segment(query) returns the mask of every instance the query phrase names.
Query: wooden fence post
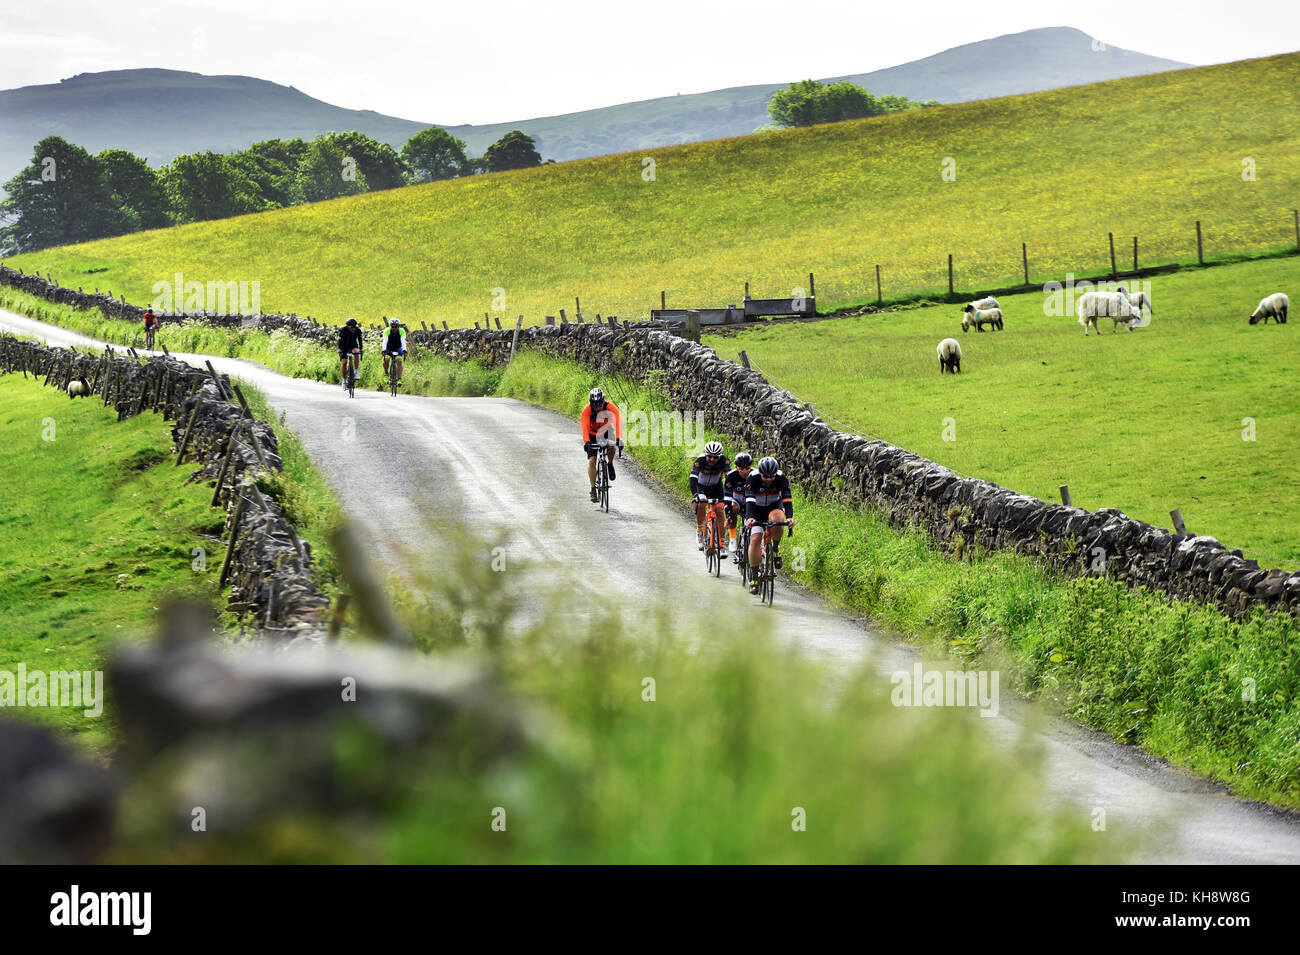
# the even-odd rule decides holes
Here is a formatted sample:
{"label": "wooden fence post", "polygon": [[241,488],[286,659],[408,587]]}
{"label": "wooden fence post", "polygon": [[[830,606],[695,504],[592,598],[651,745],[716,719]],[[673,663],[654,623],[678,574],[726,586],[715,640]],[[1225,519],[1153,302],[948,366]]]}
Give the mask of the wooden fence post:
{"label": "wooden fence post", "polygon": [[1293,215],[1294,219],[1296,240],[1297,251],[1300,251],[1300,210],[1293,210]]}
{"label": "wooden fence post", "polygon": [[1027,254],[1027,244],[1022,241],[1022,256],[1024,280],[1026,287],[1029,283],[1029,276]]}
{"label": "wooden fence post", "polygon": [[1117,271],[1113,232],[1109,232],[1108,235],[1109,247],[1111,263],[1111,274],[1112,278],[1117,277]]}
{"label": "wooden fence post", "polygon": [[1187,534],[1188,532],[1183,520],[1180,509],[1173,509],[1170,513],[1171,519],[1173,523],[1175,531],[1180,534]]}
{"label": "wooden fence post", "polygon": [[511,346],[511,361],[517,353],[517,348],[524,315],[518,315]]}
{"label": "wooden fence post", "polygon": [[244,507],[244,498],[237,488],[233,490],[238,497],[231,523],[230,537],[219,580],[219,589],[224,588],[229,576],[229,573]]}
{"label": "wooden fence post", "polygon": [[1201,220],[1196,221],[1198,265],[1203,265],[1203,246]]}
{"label": "wooden fence post", "polygon": [[951,297],[954,293],[953,268],[953,257],[952,253],[948,253],[948,292]]}
{"label": "wooden fence post", "polygon": [[815,298],[815,283],[814,272],[809,272],[809,281],[808,298]]}
{"label": "wooden fence post", "polygon": [[1071,497],[1068,485],[1063,484],[1058,487],[1062,502],[1066,506],[1073,506]]}
{"label": "wooden fence post", "polygon": [[545,317],[545,321],[546,325],[550,326],[554,326],[556,324],[555,317],[549,315]]}
{"label": "wooden fence post", "polygon": [[883,304],[883,301],[881,287],[881,268],[879,264],[875,266],[877,290],[877,298],[878,304]]}
{"label": "wooden fence post", "polygon": [[194,427],[201,408],[202,401],[201,398],[196,400],[194,407],[182,439],[177,457],[176,464],[178,466],[182,463],[190,442]]}
{"label": "wooden fence post", "polygon": [[494,319],[497,330],[501,330],[501,322],[499,317]]}
{"label": "wooden fence post", "polygon": [[666,291],[661,289],[661,310],[666,308]]}
{"label": "wooden fence post", "polygon": [[1133,270],[1134,272],[1138,271],[1138,236],[1133,236]]}
{"label": "wooden fence post", "polygon": [[747,369],[750,369],[750,363],[746,351],[740,350],[739,356],[742,366]]}
{"label": "wooden fence post", "polygon": [[443,320],[442,322],[443,330],[448,332],[449,328],[447,321]]}

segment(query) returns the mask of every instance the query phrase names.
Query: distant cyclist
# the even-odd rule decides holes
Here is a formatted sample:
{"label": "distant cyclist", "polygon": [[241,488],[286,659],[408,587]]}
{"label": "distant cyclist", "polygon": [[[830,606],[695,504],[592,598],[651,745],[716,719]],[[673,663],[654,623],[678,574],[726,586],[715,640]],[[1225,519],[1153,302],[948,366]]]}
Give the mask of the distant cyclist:
{"label": "distant cyclist", "polygon": [[348,361],[352,361],[354,369],[358,371],[362,354],[363,345],[361,328],[355,318],[349,318],[339,332],[338,349],[341,365],[341,380],[346,391],[348,378]]}
{"label": "distant cyclist", "polygon": [[588,457],[588,473],[591,502],[599,501],[596,486],[596,457],[601,446],[605,446],[608,463],[609,481],[615,481],[614,455],[616,446],[622,447],[622,430],[619,410],[614,403],[606,399],[602,389],[598,387],[591,390],[588,403],[582,410],[580,421],[584,450]]}
{"label": "distant cyclist", "polygon": [[403,367],[403,357],[406,353],[406,331],[397,317],[390,318],[388,328],[384,333],[382,347],[384,378],[388,378],[390,357],[396,361],[396,372],[399,386],[401,382]]}
{"label": "distant cyclist", "polygon": [[750,592],[756,595],[759,591],[760,562],[764,535],[772,544],[775,568],[780,569],[782,564],[779,548],[784,523],[794,526],[792,497],[788,480],[779,468],[777,459],[766,455],[758,464],[757,473],[751,474],[746,487],[746,527],[751,527],[758,520],[776,525],[766,529],[765,534],[751,534],[748,558],[750,566]]}
{"label": "distant cyclist", "polygon": [[729,547],[735,551],[734,560],[738,565],[742,557],[736,545],[738,518],[743,516],[745,512],[746,485],[752,470],[752,457],[749,453],[741,452],[733,459],[735,467],[724,476],[724,494],[726,502],[729,533]]}
{"label": "distant cyclist", "polygon": [[730,468],[730,463],[723,453],[722,444],[716,441],[710,441],[705,445],[704,452],[694,462],[689,476],[690,490],[695,502],[698,550],[703,550],[705,546],[703,528],[705,513],[710,504],[724,499],[724,477]]}
{"label": "distant cyclist", "polygon": [[148,347],[152,347],[154,338],[158,325],[158,319],[156,314],[151,307],[147,307],[143,315],[143,323],[148,343]]}

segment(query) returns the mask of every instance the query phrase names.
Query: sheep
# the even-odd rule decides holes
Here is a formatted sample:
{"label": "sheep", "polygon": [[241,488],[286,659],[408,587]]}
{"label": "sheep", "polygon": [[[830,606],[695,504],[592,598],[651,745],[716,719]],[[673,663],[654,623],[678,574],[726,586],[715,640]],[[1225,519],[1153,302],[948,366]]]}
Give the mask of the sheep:
{"label": "sheep", "polygon": [[91,389],[89,384],[85,377],[79,377],[69,382],[67,392],[70,398],[82,397],[86,397],[90,395]]}
{"label": "sheep", "polygon": [[993,328],[999,330],[1003,329],[1003,316],[1000,308],[995,307],[983,309],[972,304],[965,307],[962,323],[963,332],[968,331],[971,326],[975,326],[978,332],[983,332],[983,324],[988,324]]}
{"label": "sheep", "polygon": [[957,340],[949,337],[940,342],[937,348],[941,374],[945,372],[960,373],[961,347]]}
{"label": "sheep", "polygon": [[1077,307],[1078,321],[1085,327],[1085,337],[1090,333],[1090,327],[1097,328],[1097,317],[1110,317],[1113,321],[1113,332],[1117,331],[1118,326],[1122,321],[1128,331],[1132,331],[1133,325],[1140,315],[1123,290],[1112,292],[1090,291],[1081,296]]}
{"label": "sheep", "polygon": [[1289,306],[1289,299],[1285,293],[1277,292],[1263,298],[1249,318],[1249,324],[1254,325],[1262,320],[1265,325],[1271,316],[1277,323],[1286,323]]}
{"label": "sheep", "polygon": [[993,296],[987,296],[970,303],[975,309],[983,310],[990,309],[1001,309],[998,302]]}

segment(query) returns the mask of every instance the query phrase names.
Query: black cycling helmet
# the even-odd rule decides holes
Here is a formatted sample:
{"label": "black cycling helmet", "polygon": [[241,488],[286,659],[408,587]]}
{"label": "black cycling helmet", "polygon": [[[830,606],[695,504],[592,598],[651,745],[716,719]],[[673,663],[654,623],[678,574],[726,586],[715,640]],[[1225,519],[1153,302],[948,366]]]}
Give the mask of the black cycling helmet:
{"label": "black cycling helmet", "polygon": [[589,402],[593,405],[603,404],[605,401],[603,390],[598,387],[597,388],[593,388],[589,394]]}
{"label": "black cycling helmet", "polygon": [[749,468],[752,464],[752,456],[748,453],[742,452],[737,454],[734,460],[734,463],[737,468]]}
{"label": "black cycling helmet", "polygon": [[348,318],[346,324],[349,326],[353,326],[357,325],[357,320],[354,318]]}
{"label": "black cycling helmet", "polygon": [[777,460],[771,456],[765,456],[760,461],[758,467],[759,474],[765,477],[774,477],[778,474],[779,468]]}

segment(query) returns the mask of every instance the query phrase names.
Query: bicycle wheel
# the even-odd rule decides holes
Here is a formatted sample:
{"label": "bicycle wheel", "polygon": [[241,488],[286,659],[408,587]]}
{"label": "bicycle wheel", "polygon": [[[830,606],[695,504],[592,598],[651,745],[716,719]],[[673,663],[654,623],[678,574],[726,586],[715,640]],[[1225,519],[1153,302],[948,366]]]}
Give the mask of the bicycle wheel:
{"label": "bicycle wheel", "polygon": [[720,577],[721,570],[725,551],[723,542],[721,522],[715,511],[711,517],[712,535],[712,548],[714,555],[713,567],[711,569],[715,577]]}
{"label": "bicycle wheel", "polygon": [[395,359],[390,359],[390,396],[395,397],[397,396],[397,378],[396,363]]}
{"label": "bicycle wheel", "polygon": [[775,570],[773,553],[769,547],[766,551],[764,563],[764,585],[761,599],[769,606],[773,604],[775,585]]}
{"label": "bicycle wheel", "polygon": [[609,493],[608,462],[602,457],[599,468],[599,487],[600,505],[604,513],[608,513],[609,509]]}
{"label": "bicycle wheel", "polygon": [[713,531],[711,519],[706,519],[704,532],[705,542],[706,573],[713,574],[715,569],[716,559],[715,547],[713,537]]}

